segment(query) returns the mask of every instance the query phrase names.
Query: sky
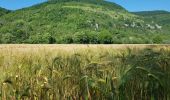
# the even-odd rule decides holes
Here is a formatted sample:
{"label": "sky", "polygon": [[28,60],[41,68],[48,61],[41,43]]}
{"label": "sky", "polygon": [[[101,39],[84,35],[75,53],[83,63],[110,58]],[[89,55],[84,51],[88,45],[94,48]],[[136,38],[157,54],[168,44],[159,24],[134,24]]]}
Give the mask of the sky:
{"label": "sky", "polygon": [[[122,6],[127,9],[127,10],[132,12],[133,11],[146,11],[159,10],[163,10],[170,11],[170,0],[108,0],[108,1],[114,2]],[[15,10],[20,9],[26,7],[27,7],[43,2],[47,1],[45,0],[0,0],[0,7],[7,8],[5,9]]]}

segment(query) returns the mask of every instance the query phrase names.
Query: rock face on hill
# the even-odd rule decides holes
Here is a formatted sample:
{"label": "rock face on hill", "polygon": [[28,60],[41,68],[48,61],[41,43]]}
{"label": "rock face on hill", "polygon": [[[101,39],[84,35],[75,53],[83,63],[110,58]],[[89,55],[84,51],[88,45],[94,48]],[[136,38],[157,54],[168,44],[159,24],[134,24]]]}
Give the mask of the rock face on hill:
{"label": "rock face on hill", "polygon": [[47,2],[30,7],[11,12],[11,13],[4,14],[0,18],[0,43],[103,43],[107,44],[110,43],[170,43],[170,35],[168,32],[168,26],[162,24],[157,21],[153,22],[147,21],[147,18],[145,18],[140,14],[135,13],[130,13],[125,9],[117,4],[101,0],[59,0],[55,1],[53,0]]}

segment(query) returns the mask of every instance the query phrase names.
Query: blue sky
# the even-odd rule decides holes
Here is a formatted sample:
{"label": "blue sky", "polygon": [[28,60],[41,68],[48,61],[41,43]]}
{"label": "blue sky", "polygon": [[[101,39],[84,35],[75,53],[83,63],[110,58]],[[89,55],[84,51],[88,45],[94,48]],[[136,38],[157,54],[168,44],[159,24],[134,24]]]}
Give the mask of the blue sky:
{"label": "blue sky", "polygon": [[[170,0],[107,0],[113,2],[114,2],[122,6],[128,10],[131,11],[141,11],[156,10],[165,10],[170,11]],[[25,7],[29,7],[29,6],[39,3],[47,1],[45,0],[0,0],[0,7],[1,7],[12,10],[20,9]]]}
{"label": "blue sky", "polygon": [[155,10],[163,10],[170,11],[170,0],[107,0],[113,2],[114,2],[122,6],[128,10],[131,11],[146,11],[150,10],[148,11]]}
{"label": "blue sky", "polygon": [[0,7],[1,7],[12,10],[20,9],[26,7],[32,6],[32,5],[36,4],[47,1],[45,0],[0,0]]}

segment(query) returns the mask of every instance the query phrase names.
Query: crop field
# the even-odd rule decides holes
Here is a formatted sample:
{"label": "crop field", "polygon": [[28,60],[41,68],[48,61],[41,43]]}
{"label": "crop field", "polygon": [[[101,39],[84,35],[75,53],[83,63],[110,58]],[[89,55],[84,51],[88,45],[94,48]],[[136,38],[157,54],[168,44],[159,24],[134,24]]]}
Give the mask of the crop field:
{"label": "crop field", "polygon": [[14,44],[10,45],[1,44],[0,49],[0,100],[170,100],[170,45],[142,45],[144,44],[136,45],[134,44],[130,45],[126,44],[118,45],[77,45],[73,44],[67,45],[40,45]]}

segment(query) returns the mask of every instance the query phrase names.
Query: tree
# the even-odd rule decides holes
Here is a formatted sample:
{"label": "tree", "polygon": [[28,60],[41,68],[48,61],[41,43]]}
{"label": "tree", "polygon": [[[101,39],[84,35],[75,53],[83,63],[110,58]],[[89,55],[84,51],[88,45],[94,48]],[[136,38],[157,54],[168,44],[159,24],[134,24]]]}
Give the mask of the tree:
{"label": "tree", "polygon": [[56,40],[54,37],[50,36],[49,35],[48,42],[49,44],[53,44],[57,41]]}
{"label": "tree", "polygon": [[15,37],[10,33],[5,33],[7,34],[3,34],[1,40],[2,43],[12,43],[15,39]]}
{"label": "tree", "polygon": [[113,43],[112,36],[113,35],[108,32],[110,31],[104,30],[99,34],[99,39],[100,43],[105,44],[109,44]]}

